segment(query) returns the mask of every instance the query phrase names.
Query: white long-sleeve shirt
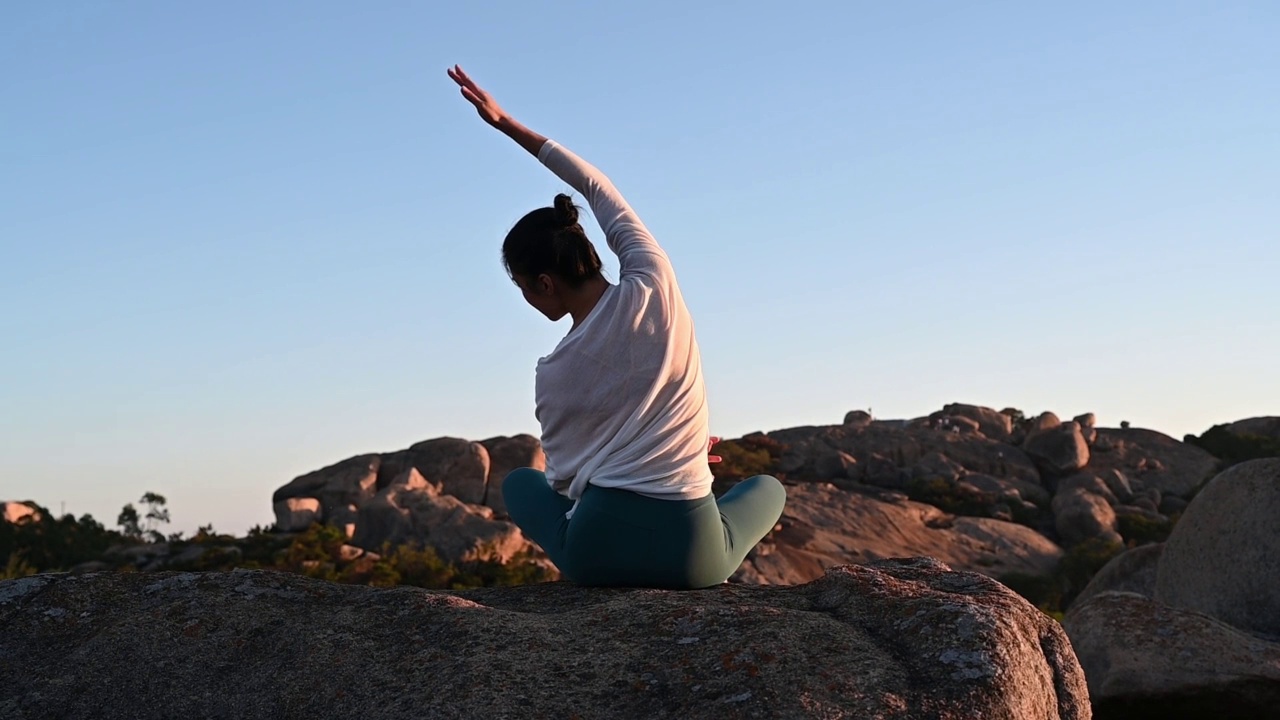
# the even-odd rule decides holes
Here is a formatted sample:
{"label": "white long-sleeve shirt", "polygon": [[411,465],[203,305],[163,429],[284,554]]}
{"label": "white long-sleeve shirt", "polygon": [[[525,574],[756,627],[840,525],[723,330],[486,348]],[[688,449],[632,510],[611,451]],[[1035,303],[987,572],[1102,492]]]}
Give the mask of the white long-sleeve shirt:
{"label": "white long-sleeve shirt", "polygon": [[708,409],[693,321],[681,295],[669,258],[604,173],[549,139],[537,154],[540,161],[584,197],[620,262],[619,283],[608,287],[588,316],[538,363],[536,377],[536,415],[539,422],[548,479],[557,490],[578,501],[588,483],[602,487],[624,488],[649,497],[677,500],[698,499],[710,494],[713,477],[708,464]]}

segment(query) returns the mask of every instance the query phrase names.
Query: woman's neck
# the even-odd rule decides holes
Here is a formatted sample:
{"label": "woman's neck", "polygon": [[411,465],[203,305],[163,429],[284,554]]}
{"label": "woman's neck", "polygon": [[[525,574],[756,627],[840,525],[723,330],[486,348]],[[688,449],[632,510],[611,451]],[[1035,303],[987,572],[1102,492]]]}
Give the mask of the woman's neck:
{"label": "woman's neck", "polygon": [[603,277],[598,277],[593,280],[589,281],[566,297],[564,301],[573,322],[570,332],[574,330],[588,317],[610,285]]}

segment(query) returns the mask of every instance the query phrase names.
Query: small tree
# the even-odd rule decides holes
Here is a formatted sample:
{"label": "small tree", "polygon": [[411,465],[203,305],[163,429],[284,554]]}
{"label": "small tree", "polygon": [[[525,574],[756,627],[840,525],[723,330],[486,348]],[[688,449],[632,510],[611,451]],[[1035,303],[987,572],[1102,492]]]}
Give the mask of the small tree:
{"label": "small tree", "polygon": [[141,499],[141,503],[148,508],[145,517],[147,534],[152,542],[160,542],[164,541],[164,535],[158,529],[158,525],[170,523],[170,515],[168,510],[165,506],[166,500],[163,496],[150,492],[146,492]]}
{"label": "small tree", "polygon": [[145,506],[146,512],[145,516],[140,517],[137,509],[131,504],[125,505],[118,517],[117,522],[125,536],[137,540],[148,540],[152,542],[164,542],[165,536],[158,529],[158,525],[170,523],[169,511],[165,506],[166,500],[163,496],[149,491],[142,496],[140,503]]}
{"label": "small tree", "polygon": [[121,530],[122,534],[131,539],[140,540],[143,538],[143,531],[140,524],[140,517],[136,509],[132,504],[126,504],[122,509],[117,519],[117,523]]}

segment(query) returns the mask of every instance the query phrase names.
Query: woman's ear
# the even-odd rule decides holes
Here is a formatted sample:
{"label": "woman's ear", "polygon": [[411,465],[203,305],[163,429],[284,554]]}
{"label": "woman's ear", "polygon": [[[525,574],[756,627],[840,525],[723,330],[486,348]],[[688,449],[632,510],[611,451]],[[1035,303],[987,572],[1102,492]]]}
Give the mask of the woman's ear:
{"label": "woman's ear", "polygon": [[541,295],[550,295],[555,293],[555,282],[549,274],[544,273],[539,275],[536,280],[536,285],[537,293]]}

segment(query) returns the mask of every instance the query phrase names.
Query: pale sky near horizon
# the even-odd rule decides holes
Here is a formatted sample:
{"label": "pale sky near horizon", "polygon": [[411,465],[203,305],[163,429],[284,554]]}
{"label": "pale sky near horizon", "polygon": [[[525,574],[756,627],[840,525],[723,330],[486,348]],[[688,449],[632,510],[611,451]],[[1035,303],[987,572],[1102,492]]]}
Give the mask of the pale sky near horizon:
{"label": "pale sky near horizon", "polygon": [[1269,2],[894,3],[838,2],[450,3],[231,2],[212,4],[63,0],[0,4],[0,500],[27,499],[113,524],[120,507],[150,490],[168,497],[176,531],[208,523],[232,533],[272,521],[270,493],[295,476],[361,452],[394,450],[430,437],[533,433],[533,366],[567,331],[528,308],[499,265],[500,238],[518,217],[566,188],[515,145],[481,123],[443,72],[459,62],[515,116],[608,172],[670,254],[698,329],[715,433],[728,437],[797,425],[838,423],[848,409],[870,407],[878,417],[918,417],[953,401],[1070,415],[1093,410],[1105,426],[1125,420],[1178,437],[1243,417],[1280,414],[1280,4]]}

